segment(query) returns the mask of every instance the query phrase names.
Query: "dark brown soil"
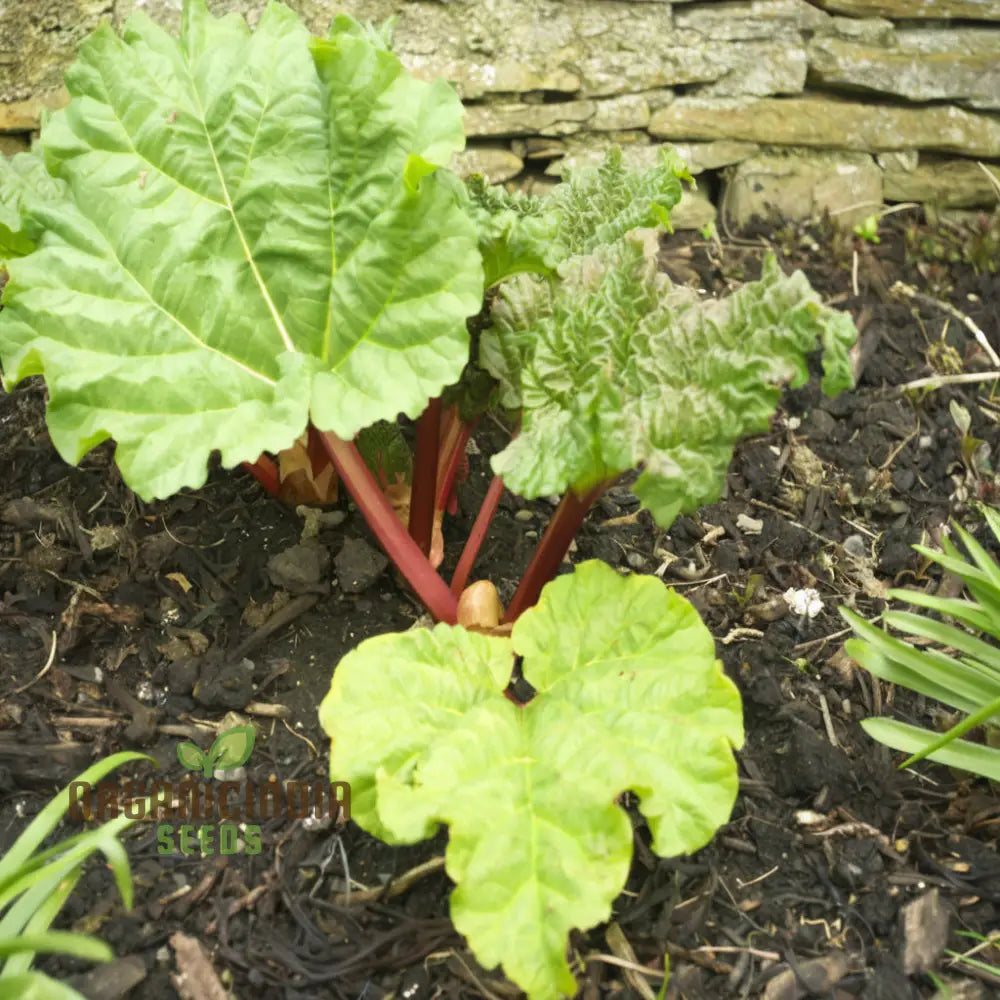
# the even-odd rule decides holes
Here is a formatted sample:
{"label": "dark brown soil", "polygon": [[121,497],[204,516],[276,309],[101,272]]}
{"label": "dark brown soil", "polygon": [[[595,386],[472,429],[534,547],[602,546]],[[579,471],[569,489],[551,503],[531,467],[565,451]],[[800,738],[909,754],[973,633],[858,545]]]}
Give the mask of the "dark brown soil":
{"label": "dark brown soil", "polygon": [[[677,279],[698,281],[712,293],[754,277],[767,244],[861,326],[858,390],[828,401],[814,383],[788,394],[768,436],[743,442],[732,463],[726,498],[660,532],[623,486],[602,497],[578,540],[574,560],[595,557],[641,572],[658,572],[699,607],[744,698],[747,742],[740,756],[741,794],[729,825],[698,855],[664,860],[651,855],[641,815],[634,808],[636,860],[613,917],[642,965],[672,964],[671,998],[824,997],[899,1000],[936,995],[935,977],[964,997],[1000,997],[1000,978],[931,949],[927,970],[904,974],[903,955],[939,918],[948,928],[948,948],[962,954],[1000,925],[1000,794],[987,782],[928,764],[898,773],[899,756],[869,741],[858,720],[883,712],[928,725],[942,722],[940,708],[875,681],[845,657],[839,603],[877,615],[887,586],[937,587],[939,576],[910,549],[955,516],[990,543],[969,501],[996,497],[999,410],[988,381],[903,393],[901,384],[930,374],[981,371],[993,367],[962,323],[935,304],[894,298],[889,288],[900,279],[964,312],[1000,349],[1000,275],[977,276],[970,266],[909,261],[902,234],[916,220],[893,216],[875,248],[802,231],[760,232],[718,245],[683,236],[671,240],[663,264]],[[55,455],[44,427],[44,386],[36,382],[0,399],[0,593],[0,849],[5,849],[59,786],[109,751],[141,748],[159,761],[159,776],[182,777],[175,747],[185,736],[206,747],[214,724],[236,709],[262,725],[248,779],[323,777],[327,747],[315,714],[339,657],[365,637],[408,627],[421,612],[388,570],[359,593],[344,592],[365,571],[363,546],[332,569],[343,586],[289,577],[288,623],[253,643],[244,615],[275,597],[267,560],[300,542],[302,517],[268,499],[245,474],[216,470],[204,490],[148,505],[124,488],[105,445],[72,469]],[[436,868],[399,896],[343,905],[333,900],[350,879],[356,896],[442,854],[445,835],[415,848],[391,849],[358,830],[272,819],[259,855],[160,855],[153,826],[140,822],[127,837],[136,884],[136,907],[124,913],[105,867],[95,860],[66,908],[63,924],[99,934],[138,969],[134,998],[175,1000],[173,934],[180,929],[202,942],[238,996],[298,1000],[517,996],[502,976],[480,969],[448,922],[449,879]],[[506,497],[476,571],[509,595],[554,507]],[[605,925],[574,937],[584,998],[643,995],[621,968],[602,959],[614,950]],[[458,518],[446,525],[446,540],[464,537],[488,481],[487,452],[503,440],[499,426],[485,421]],[[321,528],[319,542],[336,560],[348,538],[371,542],[360,516],[351,511],[342,525]],[[812,621],[789,614],[782,593],[801,587],[817,587],[825,606]],[[967,409],[980,450],[965,460],[951,405]],[[121,996],[105,979],[84,987],[93,1000]],[[282,707],[283,719],[246,713],[250,702]],[[923,919],[903,924],[902,911],[918,898],[926,903]],[[82,968],[59,961],[42,965],[60,974],[80,975]],[[1000,968],[1000,948],[974,955]],[[852,251],[858,250],[857,295],[852,286]],[[40,677],[55,635],[52,667]]]}

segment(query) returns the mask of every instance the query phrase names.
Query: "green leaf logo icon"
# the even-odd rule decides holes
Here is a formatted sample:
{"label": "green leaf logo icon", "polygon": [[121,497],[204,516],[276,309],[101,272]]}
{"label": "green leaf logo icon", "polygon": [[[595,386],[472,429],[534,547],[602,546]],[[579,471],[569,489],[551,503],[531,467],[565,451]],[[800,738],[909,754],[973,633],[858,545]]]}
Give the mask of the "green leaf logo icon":
{"label": "green leaf logo icon", "polygon": [[232,769],[240,766],[248,760],[252,752],[255,741],[255,731],[251,725],[242,725],[227,730],[220,734],[211,747],[209,754],[213,769]]}
{"label": "green leaf logo icon", "polygon": [[194,771],[201,770],[205,778],[210,779],[216,770],[226,770],[238,767],[245,763],[251,755],[255,741],[255,729],[249,725],[242,725],[228,729],[220,734],[206,753],[200,750],[193,742],[183,742],[177,746],[178,759],[184,768]]}
{"label": "green leaf logo icon", "polygon": [[193,743],[189,742],[183,742],[178,745],[177,750],[178,758],[183,767],[188,770],[197,771],[202,769],[205,761],[205,757],[201,750]]}

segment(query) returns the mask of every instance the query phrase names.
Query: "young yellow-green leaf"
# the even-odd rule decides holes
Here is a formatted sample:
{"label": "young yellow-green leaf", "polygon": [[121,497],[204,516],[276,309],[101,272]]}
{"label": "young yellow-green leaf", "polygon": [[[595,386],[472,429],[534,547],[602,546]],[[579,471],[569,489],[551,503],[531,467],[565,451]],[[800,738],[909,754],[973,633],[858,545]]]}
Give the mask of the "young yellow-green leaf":
{"label": "young yellow-green leaf", "polygon": [[[715,657],[713,639],[690,604],[653,577],[625,577],[593,560],[545,586],[538,604],[519,618],[510,638],[484,636],[445,625],[367,640],[340,661],[319,716],[332,741],[331,776],[352,783],[352,815],[364,829],[392,842],[409,843],[431,836],[440,823],[448,824],[447,874],[458,884],[452,898],[452,919],[485,967],[498,965],[534,999],[576,992],[565,955],[569,930],[604,921],[627,876],[632,846],[631,823],[615,799],[627,789],[635,792],[652,831],[654,850],[668,856],[701,848],[728,818],[738,790],[733,750],[744,740],[739,694]],[[521,707],[503,696],[516,654],[523,656],[522,671],[538,694]]]}
{"label": "young yellow-green leaf", "polygon": [[772,257],[765,261],[762,277],[719,301],[675,285],[657,269],[658,233],[641,229],[560,264],[558,281],[524,273],[503,284],[493,308],[493,327],[482,336],[479,361],[500,381],[503,404],[522,408],[521,434],[491,462],[494,470],[515,493],[531,498],[574,489],[578,494],[629,469],[643,468],[634,491],[662,527],[667,528],[676,516],[718,499],[735,444],[744,436],[766,430],[784,384],[801,385],[808,376],[806,356],[820,344],[824,350],[824,389],[833,394],[852,384],[847,352],[857,334],[850,316],[822,307],[801,271],[785,277]]}
{"label": "young yellow-green leaf", "polygon": [[32,374],[45,374],[50,400],[47,419],[54,445],[72,463],[108,436],[117,442],[116,458],[126,482],[144,498],[161,497],[204,483],[212,450],[228,467],[292,445],[310,418],[318,428],[348,438],[376,420],[418,415],[429,399],[458,379],[469,356],[465,319],[481,309],[483,277],[475,230],[456,179],[439,170],[464,143],[459,98],[444,84],[412,79],[379,37],[340,17],[327,38],[313,40],[295,13],[277,2],[268,3],[254,32],[236,14],[214,19],[203,0],[185,0],[180,39],[174,39],[141,12],[131,17],[121,39],[105,24],[84,43],[65,79],[72,101],[45,124],[39,144],[49,173],[66,187],[65,198],[22,198],[16,209],[38,235],[36,251],[11,262],[0,321],[0,353],[8,386]]}
{"label": "young yellow-green leaf", "polygon": [[662,225],[670,229],[669,214],[682,197],[681,180],[693,180],[674,148],[662,146],[658,164],[642,173],[625,169],[620,148],[612,148],[601,165],[576,171],[554,190],[551,197],[540,198],[506,190],[502,185],[489,185],[480,174],[468,181],[469,211],[477,225],[487,288],[520,273],[552,275],[557,265],[569,255],[587,253],[604,244],[615,242],[633,228]]}
{"label": "young yellow-green leaf", "polygon": [[[242,725],[230,728],[219,735],[213,743],[207,755],[206,768],[210,765],[212,769],[226,770],[239,767],[248,761],[255,743],[255,731],[252,725]],[[212,776],[210,771],[205,777]]]}

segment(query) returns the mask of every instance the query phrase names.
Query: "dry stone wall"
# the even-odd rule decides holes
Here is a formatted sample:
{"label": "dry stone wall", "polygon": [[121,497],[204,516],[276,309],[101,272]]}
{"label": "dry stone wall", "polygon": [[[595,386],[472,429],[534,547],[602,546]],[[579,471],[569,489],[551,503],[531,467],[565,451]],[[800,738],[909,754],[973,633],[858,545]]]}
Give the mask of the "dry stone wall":
{"label": "dry stone wall", "polygon": [[[980,163],[1000,176],[1000,0],[415,0],[288,0],[315,32],[322,32],[338,10],[372,21],[395,16],[397,52],[419,77],[448,77],[466,102],[469,146],[458,167],[544,191],[568,168],[595,160],[614,142],[637,164],[651,162],[660,142],[677,144],[699,180],[699,190],[684,199],[677,222],[699,227],[715,219],[720,206],[737,225],[769,210],[787,218],[804,218],[826,211],[849,226],[883,203],[914,200],[951,208],[990,207],[998,195]],[[104,18],[120,27],[136,9],[176,28],[182,0],[0,0],[0,152],[22,147],[44,107],[57,107],[66,99],[60,79],[79,41]],[[208,0],[214,11],[235,10],[255,21],[265,0]]]}

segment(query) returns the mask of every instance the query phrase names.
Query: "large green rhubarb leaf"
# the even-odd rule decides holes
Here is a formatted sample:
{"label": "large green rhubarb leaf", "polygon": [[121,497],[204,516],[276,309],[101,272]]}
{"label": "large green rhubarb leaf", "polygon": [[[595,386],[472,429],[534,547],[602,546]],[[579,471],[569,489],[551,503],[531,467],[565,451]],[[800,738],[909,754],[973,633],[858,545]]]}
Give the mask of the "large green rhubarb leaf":
{"label": "large green rhubarb leaf", "polygon": [[[743,743],[740,698],[715,657],[712,637],[690,604],[653,577],[622,577],[601,562],[590,561],[545,586],[538,604],[518,618],[510,638],[481,635],[446,625],[369,639],[341,660],[320,711],[321,723],[332,739],[331,776],[352,783],[352,817],[367,830],[389,841],[406,844],[431,836],[439,824],[449,824],[446,872],[458,884],[451,901],[452,919],[485,967],[498,965],[533,998],[547,998],[576,992],[565,957],[568,931],[606,920],[627,876],[632,844],[632,824],[615,799],[629,788],[638,795],[658,853],[667,857],[701,848],[728,818],[738,790],[733,750]],[[516,654],[523,657],[522,671],[538,694],[523,707],[503,697]]]}
{"label": "large green rhubarb leaf", "polygon": [[386,46],[385,35],[338,17],[327,39],[313,39],[289,8],[271,2],[253,33],[239,16],[211,17],[203,0],[185,0],[179,41],[139,13],[130,19],[121,39],[105,25],[84,43],[66,81],[73,101],[45,125],[40,143],[47,169],[69,192],[64,200],[19,200],[39,238],[37,251],[10,263],[0,322],[0,350],[8,386],[32,374],[45,374],[50,397],[48,423],[55,446],[72,463],[108,436],[117,441],[117,459],[126,481],[143,497],[161,497],[205,481],[208,455],[218,449],[226,466],[292,445],[309,420],[347,439],[375,420],[418,415],[429,398],[457,380],[469,356],[465,319],[482,307],[483,273],[462,187],[439,167],[464,145],[460,100],[446,84],[414,81]]}
{"label": "large green rhubarb leaf", "polygon": [[480,361],[500,382],[502,403],[522,409],[521,434],[493,460],[493,469],[514,492],[530,498],[572,489],[579,494],[634,467],[643,469],[633,489],[660,525],[667,528],[677,515],[718,499],[734,446],[745,435],[766,430],[784,384],[800,385],[808,378],[806,355],[820,344],[824,350],[824,390],[833,393],[851,385],[848,350],[857,335],[851,317],[822,306],[801,271],[786,277],[769,256],[760,281],[745,285],[728,298],[717,300],[676,285],[657,269],[658,231],[640,228],[588,252],[568,257],[559,266],[557,279],[521,273],[502,286],[493,308],[493,325],[481,340]]}
{"label": "large green rhubarb leaf", "polygon": [[34,249],[38,231],[24,210],[25,206],[39,201],[56,200],[65,197],[65,185],[53,179],[48,173],[38,151],[20,153],[12,157],[0,156],[0,268],[9,260],[26,255]]}

